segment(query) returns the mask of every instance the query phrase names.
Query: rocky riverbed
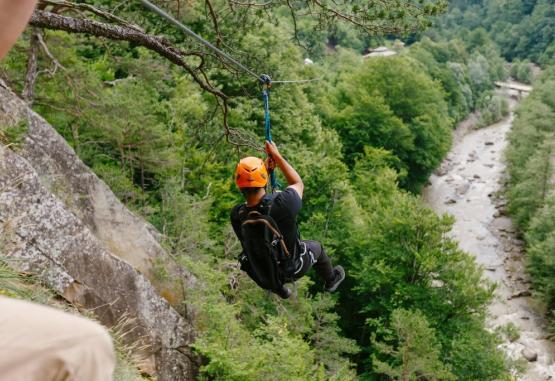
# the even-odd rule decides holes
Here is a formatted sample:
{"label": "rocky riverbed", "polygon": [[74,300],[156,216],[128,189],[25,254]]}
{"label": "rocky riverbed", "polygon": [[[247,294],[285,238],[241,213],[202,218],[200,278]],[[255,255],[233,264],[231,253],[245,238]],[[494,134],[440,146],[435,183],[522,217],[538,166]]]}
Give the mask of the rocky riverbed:
{"label": "rocky riverbed", "polygon": [[[517,375],[518,380],[531,381],[555,380],[555,349],[547,330],[542,308],[531,298],[530,285],[524,270],[524,259],[523,244],[505,210],[506,202],[501,192],[505,177],[505,166],[503,162],[503,152],[507,144],[506,135],[510,129],[514,117],[512,113],[509,117],[496,124],[477,130],[472,129],[473,121],[472,117],[460,124],[455,133],[453,148],[437,172],[430,179],[430,185],[423,191],[423,198],[438,213],[447,213],[455,217],[452,234],[460,243],[461,248],[475,256],[476,260],[484,269],[484,277],[497,284],[494,300],[489,308],[488,327],[492,330],[499,330],[504,341],[501,345],[508,357],[520,364],[521,374]],[[511,108],[517,103],[512,101]]]}

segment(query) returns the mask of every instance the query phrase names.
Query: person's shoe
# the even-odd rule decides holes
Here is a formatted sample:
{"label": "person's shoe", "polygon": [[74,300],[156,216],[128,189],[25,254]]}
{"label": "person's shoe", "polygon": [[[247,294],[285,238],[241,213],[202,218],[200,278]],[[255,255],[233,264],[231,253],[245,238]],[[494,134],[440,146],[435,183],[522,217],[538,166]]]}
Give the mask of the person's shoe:
{"label": "person's shoe", "polygon": [[282,299],[287,299],[291,296],[292,292],[286,287],[283,287],[281,291],[277,293]]}
{"label": "person's shoe", "polygon": [[345,272],[342,266],[338,265],[336,266],[335,266],[333,270],[334,270],[335,278],[330,283],[326,282],[325,289],[326,291],[330,292],[334,292],[345,278]]}

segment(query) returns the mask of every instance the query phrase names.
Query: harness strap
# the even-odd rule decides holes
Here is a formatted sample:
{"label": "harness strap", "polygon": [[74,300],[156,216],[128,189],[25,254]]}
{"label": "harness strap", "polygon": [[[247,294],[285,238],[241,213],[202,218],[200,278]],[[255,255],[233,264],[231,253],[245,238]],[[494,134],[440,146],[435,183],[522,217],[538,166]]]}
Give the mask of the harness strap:
{"label": "harness strap", "polygon": [[[289,256],[290,254],[287,248],[283,239],[283,237],[281,234],[270,222],[263,218],[259,218],[255,219],[249,219],[243,222],[242,225],[249,224],[257,224],[262,223],[266,225],[278,239],[286,256]],[[248,213],[251,214],[258,214],[262,216],[259,212],[255,211]]]}

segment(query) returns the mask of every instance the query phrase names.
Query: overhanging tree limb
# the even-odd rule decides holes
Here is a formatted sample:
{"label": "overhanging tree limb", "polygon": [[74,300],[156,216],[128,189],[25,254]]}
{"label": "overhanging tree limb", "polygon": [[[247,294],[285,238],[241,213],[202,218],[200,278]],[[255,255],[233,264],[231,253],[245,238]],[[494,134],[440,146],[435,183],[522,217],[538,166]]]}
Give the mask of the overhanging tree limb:
{"label": "overhanging tree limb", "polygon": [[203,89],[220,98],[226,100],[227,96],[202,78],[199,70],[190,66],[184,59],[188,56],[202,56],[196,52],[185,52],[178,49],[173,46],[163,38],[147,34],[137,29],[122,25],[116,25],[104,23],[89,19],[74,18],[40,10],[35,10],[29,23],[34,26],[42,28],[65,31],[71,33],[83,33],[106,38],[113,40],[128,41],[153,51],[164,57],[173,63],[185,69]]}

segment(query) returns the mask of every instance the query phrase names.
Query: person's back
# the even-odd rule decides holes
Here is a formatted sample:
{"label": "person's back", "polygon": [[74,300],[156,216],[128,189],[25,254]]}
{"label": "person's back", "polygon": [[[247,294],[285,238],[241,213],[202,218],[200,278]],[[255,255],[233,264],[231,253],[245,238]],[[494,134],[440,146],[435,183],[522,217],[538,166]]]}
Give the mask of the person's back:
{"label": "person's back", "polygon": [[[281,155],[274,144],[267,142],[266,149],[269,156],[268,165],[272,170],[277,165],[285,176],[289,186],[284,191],[268,195],[265,191],[268,177],[265,165],[262,160],[251,157],[243,159],[238,165],[235,178],[236,183],[246,199],[246,203],[240,204],[234,207],[231,212],[231,222],[234,230],[243,247],[243,252],[240,256],[241,267],[254,279],[249,269],[248,256],[245,249],[245,240],[251,237],[243,237],[242,225],[250,211],[257,210],[262,211],[267,203],[271,205],[267,213],[275,221],[289,253],[293,259],[294,266],[285,270],[287,278],[294,280],[304,276],[310,269],[314,265],[318,275],[325,281],[327,290],[333,292],[344,278],[344,272],[341,266],[332,267],[330,259],[325,253],[321,244],[315,241],[304,241],[300,239],[296,220],[302,206],[302,198],[304,187],[302,180],[298,174]],[[280,290],[272,290],[285,299],[290,296],[290,291],[283,286]]]}
{"label": "person's back", "polygon": [[277,224],[286,244],[287,248],[290,253],[296,253],[301,249],[300,240],[296,219],[299,212],[302,206],[302,200],[294,189],[288,188],[282,192],[278,192],[271,194],[266,194],[259,204],[249,207],[243,203],[235,206],[232,210],[232,223],[234,230],[237,234],[239,239],[242,240],[241,233],[241,225],[240,212],[245,213],[259,208],[262,203],[271,203],[269,214]]}

